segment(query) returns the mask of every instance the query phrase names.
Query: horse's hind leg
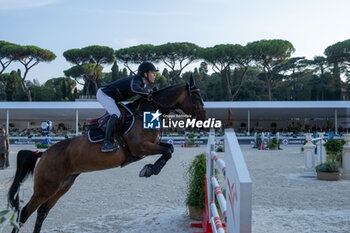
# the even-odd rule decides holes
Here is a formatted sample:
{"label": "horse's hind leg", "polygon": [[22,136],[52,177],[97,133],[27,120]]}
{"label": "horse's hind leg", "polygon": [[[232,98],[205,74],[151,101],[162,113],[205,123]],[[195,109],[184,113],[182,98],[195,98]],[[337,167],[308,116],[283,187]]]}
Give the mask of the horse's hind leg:
{"label": "horse's hind leg", "polygon": [[[47,200],[47,198],[36,194],[33,194],[30,200],[26,205],[20,212],[20,216],[18,216],[18,219],[20,224],[24,224],[34,211],[43,203]],[[12,233],[16,233],[20,230],[14,228],[12,231]]]}
{"label": "horse's hind leg", "polygon": [[41,229],[43,222],[47,216],[51,208],[56,204],[60,197],[61,197],[70,189],[74,182],[76,178],[79,174],[74,174],[76,175],[71,175],[67,177],[58,192],[48,200],[40,206],[37,212],[37,217],[34,230],[34,233],[39,233]]}

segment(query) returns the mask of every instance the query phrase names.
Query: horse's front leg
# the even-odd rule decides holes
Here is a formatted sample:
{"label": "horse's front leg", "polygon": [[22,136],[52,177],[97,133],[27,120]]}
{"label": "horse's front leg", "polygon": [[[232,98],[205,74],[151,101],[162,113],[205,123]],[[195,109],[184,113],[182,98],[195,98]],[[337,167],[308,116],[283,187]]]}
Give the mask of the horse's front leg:
{"label": "horse's front leg", "polygon": [[174,151],[174,149],[173,144],[161,142],[160,141],[156,144],[162,145],[160,146],[164,146],[170,148],[172,154]]}
{"label": "horse's front leg", "polygon": [[164,146],[160,144],[148,143],[144,143],[146,144],[142,145],[142,149],[145,150],[145,151],[147,155],[162,154],[162,156],[153,164],[148,164],[143,167],[139,174],[140,177],[149,177],[152,175],[158,175],[169,159],[170,159],[173,152],[173,148],[172,146],[170,147],[168,143],[168,146]]}

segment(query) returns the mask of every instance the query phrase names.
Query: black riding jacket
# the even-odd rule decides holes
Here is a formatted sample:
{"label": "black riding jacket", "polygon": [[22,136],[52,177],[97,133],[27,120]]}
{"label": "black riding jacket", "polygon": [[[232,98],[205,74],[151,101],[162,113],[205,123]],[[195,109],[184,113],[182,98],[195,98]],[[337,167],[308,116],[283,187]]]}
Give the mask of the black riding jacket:
{"label": "black riding jacket", "polygon": [[124,101],[138,94],[141,95],[147,95],[153,91],[149,88],[147,88],[146,84],[143,78],[139,75],[134,75],[134,76],[123,78],[110,83],[100,89],[103,91],[103,92],[117,101]]}

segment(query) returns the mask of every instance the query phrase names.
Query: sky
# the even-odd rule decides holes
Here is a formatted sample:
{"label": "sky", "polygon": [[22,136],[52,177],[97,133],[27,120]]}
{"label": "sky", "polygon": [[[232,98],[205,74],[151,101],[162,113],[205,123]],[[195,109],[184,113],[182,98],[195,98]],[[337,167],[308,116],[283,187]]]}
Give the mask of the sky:
{"label": "sky", "polygon": [[[0,0],[0,39],[22,45],[33,45],[50,50],[56,54],[57,58],[49,63],[40,63],[28,72],[28,80],[38,79],[41,84],[51,78],[64,76],[63,71],[70,68],[72,64],[66,62],[62,54],[66,50],[94,45],[108,46],[116,50],[141,44],[149,44],[158,45],[170,42],[191,42],[203,47],[209,47],[219,44],[237,44],[246,45],[247,43],[263,39],[281,39],[290,41],[297,51],[292,56],[304,56],[311,59],[315,56],[322,55],[327,46],[350,38],[349,24],[350,20],[350,0],[295,0],[291,1],[279,0],[196,0],[138,0],[102,0],[98,1],[82,0]],[[19,63],[12,63],[5,72],[22,67]],[[110,67],[106,67],[103,71],[110,72]],[[119,68],[123,68],[123,64],[119,64]]]}

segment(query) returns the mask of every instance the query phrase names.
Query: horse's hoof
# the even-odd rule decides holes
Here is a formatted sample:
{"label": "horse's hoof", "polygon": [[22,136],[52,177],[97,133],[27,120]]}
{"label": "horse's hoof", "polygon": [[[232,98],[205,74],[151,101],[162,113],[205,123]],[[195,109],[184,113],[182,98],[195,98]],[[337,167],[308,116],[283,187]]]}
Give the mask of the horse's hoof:
{"label": "horse's hoof", "polygon": [[146,164],[148,165],[145,165],[141,171],[140,170],[139,177],[145,177],[147,178],[151,176],[152,174],[153,176],[152,166],[154,165],[150,164]]}

